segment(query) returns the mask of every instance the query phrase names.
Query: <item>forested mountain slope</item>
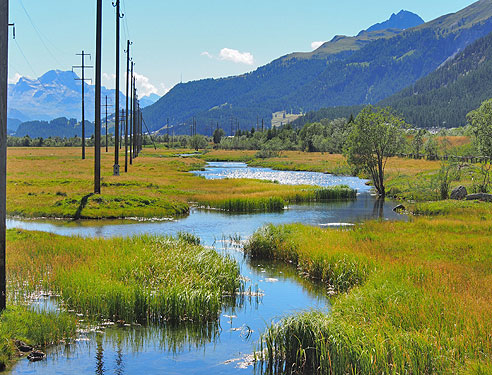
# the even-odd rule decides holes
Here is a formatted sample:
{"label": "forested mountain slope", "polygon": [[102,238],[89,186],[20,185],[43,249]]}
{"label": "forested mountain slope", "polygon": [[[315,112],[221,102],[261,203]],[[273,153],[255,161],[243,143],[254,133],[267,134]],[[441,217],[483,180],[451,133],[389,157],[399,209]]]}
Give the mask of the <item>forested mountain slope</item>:
{"label": "forested mountain slope", "polygon": [[492,0],[481,0],[459,12],[441,17],[435,20],[408,30],[390,30],[363,32],[354,38],[338,37],[322,46],[319,51],[308,54],[293,54],[285,56],[248,74],[221,79],[202,80],[178,85],[156,103],[143,110],[148,125],[154,130],[162,128],[168,117],[176,134],[189,132],[189,124],[193,116],[197,118],[198,132],[209,133],[211,128],[217,123],[229,133],[231,118],[243,129],[250,129],[256,122],[257,117],[265,119],[266,125],[270,123],[271,113],[283,110],[296,112],[314,110],[324,107],[362,105],[376,103],[415,83],[452,58],[467,46],[492,31]]}

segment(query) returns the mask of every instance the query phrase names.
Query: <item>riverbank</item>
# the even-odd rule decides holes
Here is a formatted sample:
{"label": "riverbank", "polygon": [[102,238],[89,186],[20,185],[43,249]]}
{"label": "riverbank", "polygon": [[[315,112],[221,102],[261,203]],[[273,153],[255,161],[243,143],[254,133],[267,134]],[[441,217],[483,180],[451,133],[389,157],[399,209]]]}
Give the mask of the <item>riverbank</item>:
{"label": "riverbank", "polygon": [[236,293],[241,291],[242,284],[239,278],[239,268],[236,262],[200,245],[200,240],[192,235],[180,234],[174,237],[156,236],[139,236],[128,238],[102,239],[95,238],[65,237],[46,233],[10,230],[7,233],[7,263],[9,300],[23,301],[24,296],[44,290],[60,295],[64,305],[90,318],[141,324],[190,321],[196,323],[215,321],[229,295],[234,300]]}
{"label": "riverbank", "polygon": [[256,233],[246,246],[246,253],[255,260],[274,259],[290,262],[305,276],[322,281],[334,294],[332,315],[313,311],[288,317],[267,329],[257,349],[265,350],[264,367],[276,370],[288,368],[325,374],[352,373],[376,374],[385,373],[451,373],[486,374],[492,371],[492,275],[492,240],[489,223],[492,219],[492,205],[484,203],[457,202],[447,210],[441,211],[422,206],[421,211],[432,209],[434,216],[413,217],[408,223],[370,221],[347,230],[328,230],[295,224],[264,229]]}
{"label": "riverbank", "polygon": [[23,306],[9,306],[0,316],[0,372],[14,364],[16,360],[24,356],[28,356],[33,350],[45,350],[45,348],[64,342],[68,342],[76,336],[77,321],[74,316],[63,312],[37,312]]}
{"label": "riverbank", "polygon": [[[193,157],[180,157],[179,154],[188,150],[145,149],[129,168],[129,172],[116,176],[112,176],[112,153],[102,153],[102,195],[92,195],[93,187],[93,161],[92,150],[88,150],[86,160],[81,160],[79,148],[9,148],[8,154],[7,199],[7,211],[9,215],[34,218],[40,217],[74,219],[127,218],[164,218],[187,214],[191,205],[209,208],[223,209],[232,212],[278,210],[290,202],[307,202],[316,200],[320,196],[329,196],[331,189],[327,188],[322,191],[314,186],[302,186],[280,185],[270,181],[248,180],[206,180],[188,172],[201,169],[205,167],[206,161]],[[337,190],[334,195],[342,199],[352,199],[354,192],[348,190],[342,198]]]}
{"label": "riverbank", "polygon": [[[448,194],[455,187],[462,185],[466,187],[469,192],[474,192],[474,183],[484,178],[480,174],[480,168],[479,164],[463,163],[453,163],[445,161],[393,157],[388,159],[385,172],[387,197],[403,200],[418,201],[441,200],[441,191],[444,181],[448,184]],[[298,151],[283,151],[272,157],[260,158],[256,151],[215,150],[204,154],[201,158],[207,161],[239,161],[244,162],[253,167],[261,167],[284,170],[309,171],[349,176],[356,175],[369,180],[369,176],[359,173],[346,163],[346,159],[342,154],[310,153]]]}

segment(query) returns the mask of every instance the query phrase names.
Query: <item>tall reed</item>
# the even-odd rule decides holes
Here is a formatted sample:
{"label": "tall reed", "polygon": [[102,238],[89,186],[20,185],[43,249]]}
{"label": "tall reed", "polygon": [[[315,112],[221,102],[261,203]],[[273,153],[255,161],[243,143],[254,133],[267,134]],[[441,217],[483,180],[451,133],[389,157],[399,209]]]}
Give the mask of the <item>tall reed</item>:
{"label": "tall reed", "polygon": [[[239,266],[232,259],[220,256],[212,249],[207,249],[199,245],[193,236],[180,235],[179,238],[144,236],[132,238],[102,239],[89,239],[62,237],[49,234],[19,231],[9,231],[9,253],[15,253],[9,268],[9,277],[13,285],[17,285],[16,291],[44,289],[59,293],[67,306],[93,317],[142,323],[155,322],[176,322],[185,321],[202,322],[215,321],[225,302],[224,295],[234,295],[242,286],[239,277]],[[23,281],[16,284],[15,280]]]}

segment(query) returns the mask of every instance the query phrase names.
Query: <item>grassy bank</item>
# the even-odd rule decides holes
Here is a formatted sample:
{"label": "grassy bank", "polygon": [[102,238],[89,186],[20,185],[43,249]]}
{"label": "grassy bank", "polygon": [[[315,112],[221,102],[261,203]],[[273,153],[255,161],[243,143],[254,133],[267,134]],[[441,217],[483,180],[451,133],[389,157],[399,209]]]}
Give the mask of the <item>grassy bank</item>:
{"label": "grassy bank", "polygon": [[492,241],[490,225],[492,218],[492,204],[463,202],[440,211],[428,203],[420,207],[435,215],[415,217],[409,223],[391,222],[367,222],[349,230],[326,230],[298,225],[265,228],[253,236],[246,248],[248,255],[253,258],[279,259],[293,263],[303,275],[321,280],[339,295],[333,300],[332,313],[308,312],[288,317],[267,329],[263,336],[259,349],[265,350],[262,366],[266,373],[290,369],[308,373],[337,374],[361,374],[404,373],[421,374],[440,373],[489,374],[492,370]]}
{"label": "grassy bank", "polygon": [[58,343],[63,340],[74,338],[76,333],[76,319],[72,316],[66,313],[42,312],[36,312],[24,307],[17,306],[15,307],[10,307],[0,315],[0,370],[5,369],[16,359],[21,355],[17,347],[16,342],[21,341],[34,348],[41,349]]}
{"label": "grassy bank", "polygon": [[239,279],[239,267],[233,260],[219,256],[214,250],[201,247],[198,239],[190,235],[181,235],[177,238],[148,236],[120,239],[86,239],[74,237],[64,237],[43,233],[10,230],[7,235],[8,245],[7,260],[8,258],[9,296],[23,301],[26,293],[47,290],[60,294],[63,302],[70,308],[93,318],[103,318],[137,323],[190,321],[197,322],[215,321],[225,302],[224,295],[233,295],[242,285]]}
{"label": "grassy bank", "polygon": [[[87,160],[80,160],[80,150],[76,148],[8,148],[8,176],[7,209],[9,214],[25,217],[50,217],[86,219],[133,217],[154,218],[168,217],[187,213],[191,204],[228,210],[237,212],[278,209],[280,202],[311,201],[319,199],[319,188],[312,186],[298,186],[282,185],[267,181],[241,179],[207,180],[188,172],[205,167],[205,161],[194,157],[183,158],[176,155],[187,150],[145,149],[129,168],[129,172],[120,176],[112,176],[113,154],[103,152],[102,163],[102,195],[91,195],[93,188],[93,163],[92,150],[88,150]],[[346,199],[333,194],[334,199]],[[270,198],[277,203],[269,204]]]}

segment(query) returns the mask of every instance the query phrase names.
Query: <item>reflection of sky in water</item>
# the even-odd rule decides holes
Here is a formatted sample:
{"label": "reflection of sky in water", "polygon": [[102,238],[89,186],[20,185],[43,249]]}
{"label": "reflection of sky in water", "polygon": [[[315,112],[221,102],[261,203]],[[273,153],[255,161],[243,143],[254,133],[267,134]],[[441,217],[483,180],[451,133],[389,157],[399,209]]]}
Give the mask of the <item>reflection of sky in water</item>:
{"label": "reflection of sky in water", "polygon": [[[218,169],[209,168],[203,173],[208,178],[222,178],[240,176],[277,180],[282,183],[314,184],[324,186],[346,184],[363,192],[357,200],[317,204],[293,205],[283,212],[254,214],[228,214],[223,212],[194,210],[187,217],[171,221],[127,223],[120,221],[68,222],[58,221],[34,221],[8,220],[8,227],[44,231],[65,235],[77,235],[87,237],[109,237],[147,234],[158,235],[174,235],[181,231],[193,233],[201,238],[205,245],[216,247],[219,252],[234,257],[241,265],[241,274],[248,279],[245,288],[251,287],[253,291],[258,288],[265,294],[259,299],[245,300],[241,307],[223,309],[218,327],[200,330],[189,327],[177,329],[170,327],[106,329],[102,334],[90,332],[81,336],[82,340],[78,344],[58,348],[50,353],[46,361],[31,363],[23,359],[12,370],[11,374],[94,374],[110,373],[121,374],[182,374],[186,373],[199,374],[253,374],[253,368],[242,369],[236,368],[237,362],[222,364],[227,360],[240,358],[252,352],[253,346],[268,323],[289,314],[314,308],[329,310],[329,305],[322,286],[317,286],[299,277],[293,268],[286,265],[263,262],[248,262],[239,250],[227,245],[229,236],[237,235],[244,240],[260,227],[268,223],[281,224],[299,222],[311,225],[322,225],[342,222],[355,223],[371,218],[406,219],[392,212],[395,202],[379,202],[367,193],[368,189],[364,181],[350,177],[339,177],[310,172],[295,172],[266,170],[259,168],[248,168],[242,163],[213,163]],[[51,301],[41,301],[40,306],[53,308]]]}
{"label": "reflection of sky in water", "polygon": [[299,185],[315,185],[325,187],[329,186],[346,185],[360,192],[367,192],[372,188],[366,185],[367,180],[362,180],[356,177],[338,176],[315,172],[293,171],[279,171],[266,168],[261,168],[249,167],[244,163],[216,162],[212,162],[207,165],[204,171],[195,171],[194,174],[205,177],[206,179],[243,178],[277,181],[282,184]]}

